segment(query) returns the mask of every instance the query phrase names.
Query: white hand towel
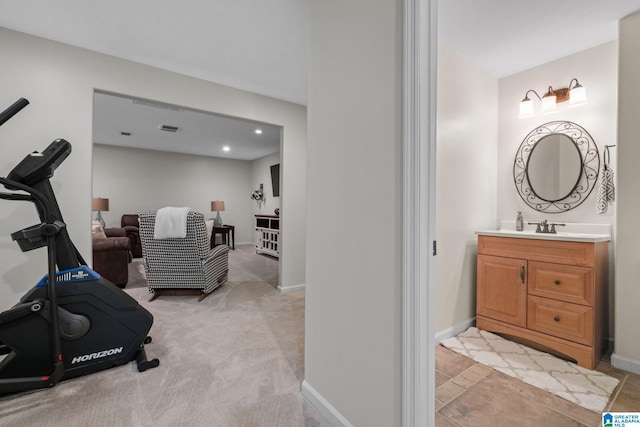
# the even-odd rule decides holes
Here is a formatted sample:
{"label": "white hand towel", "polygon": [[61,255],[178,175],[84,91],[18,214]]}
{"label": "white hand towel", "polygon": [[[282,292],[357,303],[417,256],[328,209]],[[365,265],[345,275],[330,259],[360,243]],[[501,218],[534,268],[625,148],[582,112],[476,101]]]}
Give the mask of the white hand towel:
{"label": "white hand towel", "polygon": [[187,233],[187,216],[190,209],[189,207],[166,207],[158,210],[156,214],[154,233],[154,239],[181,238],[185,238]]}

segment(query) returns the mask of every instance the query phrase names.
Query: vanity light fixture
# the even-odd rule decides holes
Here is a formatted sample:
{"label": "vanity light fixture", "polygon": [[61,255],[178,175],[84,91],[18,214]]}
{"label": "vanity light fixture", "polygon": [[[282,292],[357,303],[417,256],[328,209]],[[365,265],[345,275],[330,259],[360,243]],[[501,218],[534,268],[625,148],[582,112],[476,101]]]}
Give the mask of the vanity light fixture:
{"label": "vanity light fixture", "polygon": [[541,99],[535,90],[528,90],[525,95],[525,97],[520,103],[520,111],[519,116],[520,118],[529,117],[533,116],[534,111],[533,108],[533,102],[528,96],[531,91],[540,99]]}
{"label": "vanity light fixture", "polygon": [[558,101],[558,97],[555,92],[550,85],[547,92],[542,98],[541,103],[541,109],[542,113],[548,113],[556,110],[556,105]]}
{"label": "vanity light fixture", "polygon": [[[570,99],[569,101],[570,105],[578,105],[586,102],[586,90],[583,86],[579,84],[578,80],[575,78],[571,80],[569,87],[570,95]],[[573,87],[571,86],[575,80],[575,84]]]}
{"label": "vanity light fixture", "polygon": [[542,113],[546,113],[554,111],[558,103],[569,101],[570,105],[578,105],[586,102],[586,89],[578,82],[577,78],[573,78],[567,88],[554,89],[550,85],[544,96],[540,97],[536,91],[531,89],[527,91],[524,98],[520,104],[520,109],[519,118],[532,117],[534,113],[533,106],[533,102],[528,95],[532,92],[541,102],[541,109]]}

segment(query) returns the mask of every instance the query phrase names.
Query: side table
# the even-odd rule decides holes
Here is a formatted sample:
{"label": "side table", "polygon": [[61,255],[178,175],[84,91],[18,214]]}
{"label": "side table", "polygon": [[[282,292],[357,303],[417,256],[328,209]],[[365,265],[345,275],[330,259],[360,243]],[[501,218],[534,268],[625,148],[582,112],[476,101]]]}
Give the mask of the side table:
{"label": "side table", "polygon": [[214,226],[212,230],[211,241],[211,248],[217,245],[215,243],[215,238],[217,234],[222,235],[222,242],[228,246],[235,251],[235,226],[226,224],[221,226]]}

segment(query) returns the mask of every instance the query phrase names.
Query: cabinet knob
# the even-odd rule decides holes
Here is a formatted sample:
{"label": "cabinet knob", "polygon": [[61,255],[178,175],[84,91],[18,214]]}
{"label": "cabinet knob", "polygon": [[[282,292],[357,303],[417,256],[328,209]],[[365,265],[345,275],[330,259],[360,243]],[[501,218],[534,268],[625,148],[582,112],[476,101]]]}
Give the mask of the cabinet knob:
{"label": "cabinet knob", "polygon": [[556,322],[559,322],[560,321],[560,317],[559,316],[556,316],[552,319]]}
{"label": "cabinet knob", "polygon": [[556,285],[560,285],[561,283],[561,281],[559,280],[555,280],[554,283]]}

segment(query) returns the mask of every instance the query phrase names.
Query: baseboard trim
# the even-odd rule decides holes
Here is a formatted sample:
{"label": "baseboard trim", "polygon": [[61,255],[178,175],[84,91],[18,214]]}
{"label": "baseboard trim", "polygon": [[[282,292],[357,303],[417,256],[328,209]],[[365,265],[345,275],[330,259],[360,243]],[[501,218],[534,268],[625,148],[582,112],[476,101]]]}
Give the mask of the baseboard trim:
{"label": "baseboard trim", "polygon": [[280,293],[286,293],[305,289],[305,284],[298,284],[300,285],[295,285],[282,287],[281,285],[278,285],[278,289]]}
{"label": "baseboard trim", "polygon": [[332,406],[325,398],[303,379],[301,390],[303,397],[309,401],[314,407],[318,409],[329,422],[336,427],[353,427],[353,425]]}
{"label": "baseboard trim", "polygon": [[468,319],[463,322],[436,333],[435,337],[435,341],[436,345],[445,339],[456,336],[461,333],[465,331],[470,327],[475,325],[476,321],[476,316]]}
{"label": "baseboard trim", "polygon": [[614,352],[611,356],[611,364],[616,368],[620,369],[637,374],[640,374],[640,361],[626,358],[622,357],[618,355]]}

